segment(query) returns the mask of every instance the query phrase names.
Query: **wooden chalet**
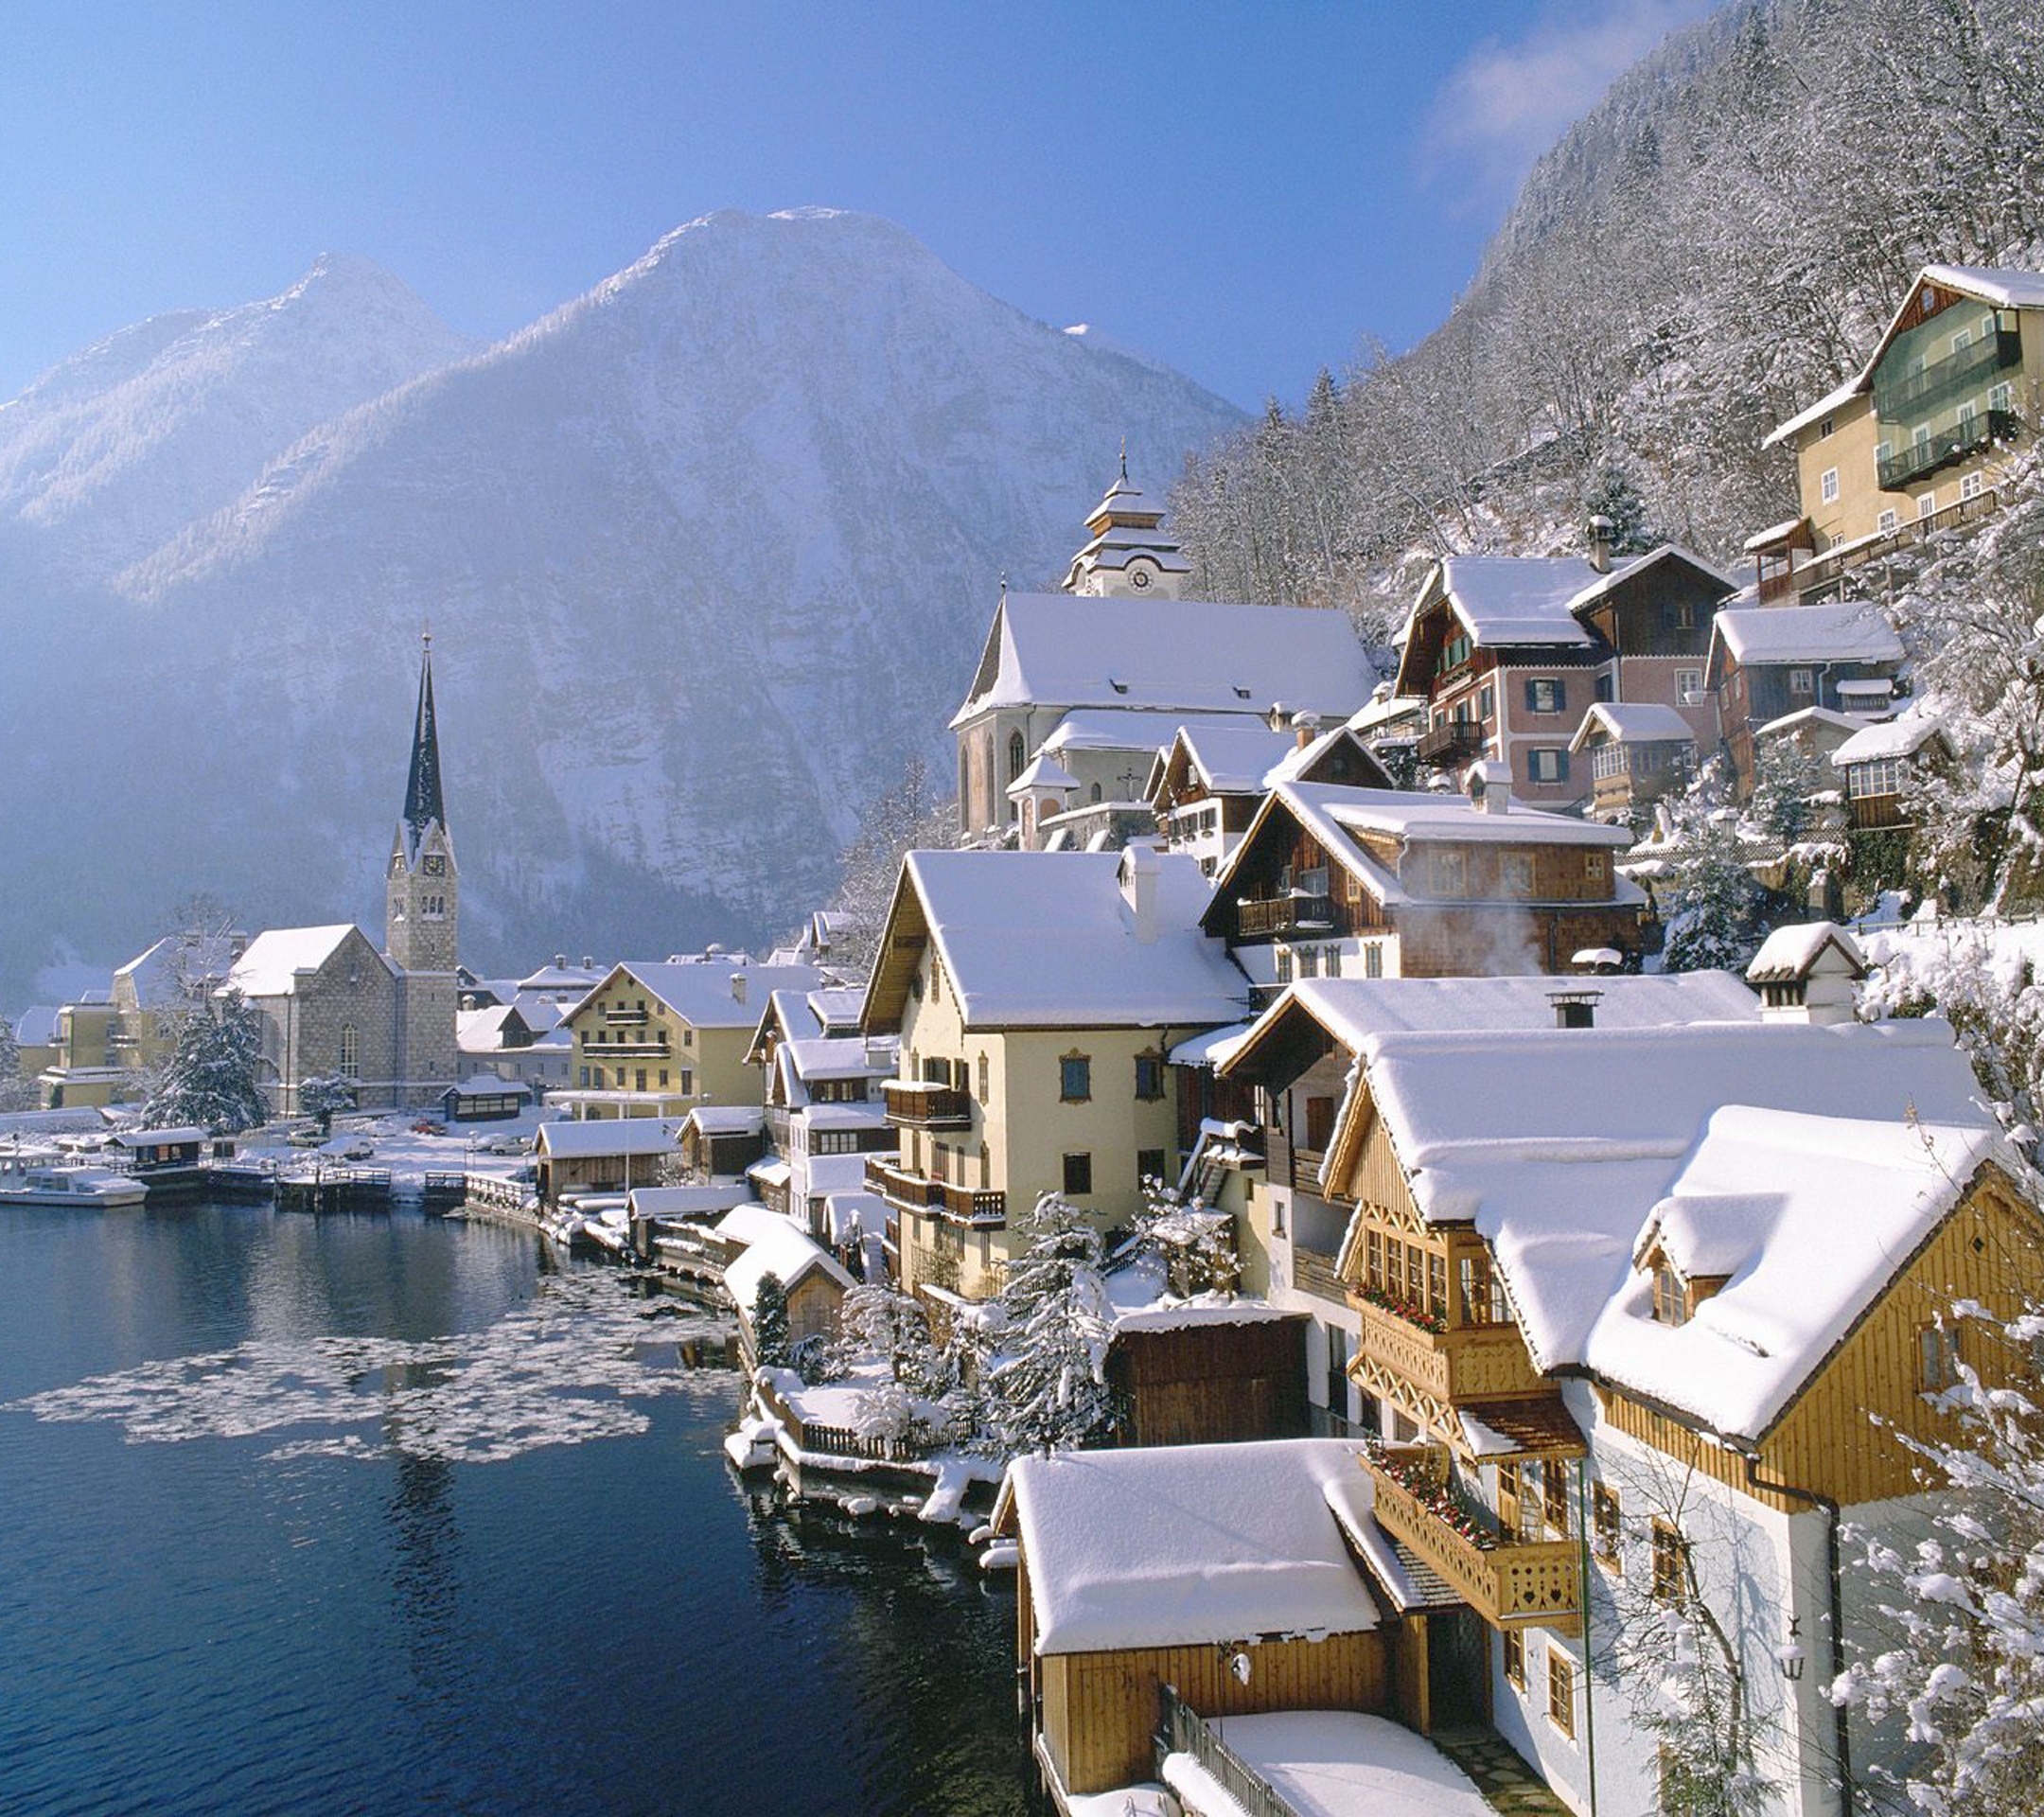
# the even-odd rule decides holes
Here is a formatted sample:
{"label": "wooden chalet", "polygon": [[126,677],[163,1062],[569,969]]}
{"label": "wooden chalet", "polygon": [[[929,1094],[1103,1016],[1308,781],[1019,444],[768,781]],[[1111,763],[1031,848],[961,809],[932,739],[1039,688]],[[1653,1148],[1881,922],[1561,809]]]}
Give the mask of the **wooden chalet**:
{"label": "wooden chalet", "polygon": [[1950,740],[1934,716],[1908,712],[1893,720],[1863,727],[1833,750],[1830,761],[1842,781],[1852,830],[1872,833],[1912,824],[1911,793],[1923,777],[1948,772],[1956,761]]}
{"label": "wooden chalet", "polygon": [[1683,790],[1698,769],[1698,739],[1691,723],[1673,708],[1656,703],[1599,703],[1590,708],[1569,745],[1572,755],[1587,765],[1591,785],[1590,815],[1613,824],[1631,822],[1654,803]]}

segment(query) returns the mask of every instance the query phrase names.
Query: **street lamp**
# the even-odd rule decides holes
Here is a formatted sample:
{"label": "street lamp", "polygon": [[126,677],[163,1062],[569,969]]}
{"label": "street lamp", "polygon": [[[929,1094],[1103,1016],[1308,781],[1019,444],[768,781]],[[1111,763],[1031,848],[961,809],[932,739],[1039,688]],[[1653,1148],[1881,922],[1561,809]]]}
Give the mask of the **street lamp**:
{"label": "street lamp", "polygon": [[1806,1656],[1800,1643],[1800,1617],[1790,1616],[1787,1640],[1774,1653],[1784,1680],[1791,1684],[1800,1682],[1805,1674]]}

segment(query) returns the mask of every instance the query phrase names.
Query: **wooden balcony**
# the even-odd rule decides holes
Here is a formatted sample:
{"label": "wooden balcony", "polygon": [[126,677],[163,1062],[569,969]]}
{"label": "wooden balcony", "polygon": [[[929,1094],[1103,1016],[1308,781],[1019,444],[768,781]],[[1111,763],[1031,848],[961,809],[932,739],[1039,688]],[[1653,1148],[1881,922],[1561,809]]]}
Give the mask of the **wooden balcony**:
{"label": "wooden balcony", "polygon": [[972,1103],[967,1093],[952,1085],[926,1082],[886,1080],[882,1088],[888,1120],[894,1125],[925,1129],[951,1129],[970,1126]]}
{"label": "wooden balcony", "polygon": [[606,1008],[601,1014],[605,1024],[613,1026],[629,1025],[643,1025],[647,1023],[649,1013],[642,1008]]}
{"label": "wooden balcony", "polygon": [[1517,1327],[1510,1324],[1461,1327],[1436,1334],[1352,1292],[1348,1297],[1362,1318],[1357,1360],[1376,1366],[1383,1374],[1417,1390],[1419,1395],[1444,1406],[1554,1393],[1553,1385],[1536,1372]]}
{"label": "wooden balcony", "polygon": [[920,1216],[937,1216],[975,1228],[996,1228],[1005,1225],[1005,1193],[997,1191],[975,1190],[907,1172],[881,1155],[868,1156],[864,1170],[867,1186],[896,1209]]}
{"label": "wooden balcony", "polygon": [[[1545,1626],[1570,1635],[1581,1632],[1580,1547],[1575,1539],[1522,1541],[1496,1534],[1494,1521],[1482,1542],[1466,1536],[1427,1504],[1387,1463],[1367,1455],[1363,1460],[1374,1482],[1374,1512],[1382,1527],[1408,1546],[1447,1581],[1480,1617],[1494,1628]],[[1412,1451],[1386,1454],[1403,1473],[1424,1469],[1427,1453]]]}
{"label": "wooden balcony", "polygon": [[1250,938],[1309,928],[1324,933],[1333,927],[1333,906],[1330,896],[1289,893],[1270,900],[1241,899],[1237,905],[1238,937]]}
{"label": "wooden balcony", "polygon": [[1416,745],[1416,756],[1421,765],[1432,767],[1452,767],[1482,755],[1487,739],[1482,724],[1474,720],[1450,718],[1423,732]]}
{"label": "wooden balcony", "polygon": [[1311,1249],[1295,1243],[1293,1249],[1293,1284],[1296,1290],[1339,1305],[1347,1303],[1347,1289],[1339,1275],[1335,1257]]}
{"label": "wooden balcony", "polygon": [[590,1048],[587,1050],[593,1059],[667,1058],[672,1050],[666,1038],[652,1039],[641,1038],[609,1041]]}

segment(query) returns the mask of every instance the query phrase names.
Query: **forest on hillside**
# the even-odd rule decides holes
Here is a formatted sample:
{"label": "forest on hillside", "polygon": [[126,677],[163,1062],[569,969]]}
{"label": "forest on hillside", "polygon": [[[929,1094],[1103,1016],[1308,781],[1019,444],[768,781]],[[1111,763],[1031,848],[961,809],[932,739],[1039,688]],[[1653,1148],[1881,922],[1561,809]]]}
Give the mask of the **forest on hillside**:
{"label": "forest on hillside", "polygon": [[1211,453],[1190,459],[1172,499],[1205,595],[1347,607],[1372,642],[1388,642],[1424,562],[1452,552],[1552,553],[1574,546],[1587,501],[1638,500],[1655,530],[1720,559],[1795,505],[1789,460],[1759,446],[1768,430],[1853,371],[1924,262],[2035,264],[2044,250],[2044,10],[2032,0],[1737,0],[1634,67],[1536,166],[1471,288],[1440,328],[1402,357],[1366,344],[1347,370],[1324,372],[1299,411],[1277,407]]}

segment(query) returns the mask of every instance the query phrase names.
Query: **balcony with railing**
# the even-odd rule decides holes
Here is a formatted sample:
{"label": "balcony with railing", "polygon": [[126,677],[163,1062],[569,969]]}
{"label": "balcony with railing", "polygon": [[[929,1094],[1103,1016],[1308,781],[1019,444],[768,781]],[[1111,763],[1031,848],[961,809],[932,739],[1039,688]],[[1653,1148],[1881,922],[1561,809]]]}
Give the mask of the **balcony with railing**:
{"label": "balcony with railing", "polygon": [[1418,1395],[1448,1405],[1492,1402],[1516,1396],[1552,1394],[1552,1385],[1537,1373],[1516,1325],[1506,1323],[1469,1325],[1434,1331],[1406,1314],[1372,1300],[1366,1289],[1351,1287],[1347,1296],[1360,1315],[1357,1358],[1377,1367],[1387,1376],[1410,1385]]}
{"label": "balcony with railing", "polygon": [[1994,374],[2019,366],[2022,358],[2020,337],[2018,330],[2003,328],[1921,370],[1890,379],[1877,372],[1873,388],[1875,410],[1881,419],[1894,421],[1910,415],[1920,416],[1937,405],[1988,381]]}
{"label": "balcony with railing", "polygon": [[[1851,577],[1862,568],[1919,543],[1938,531],[1979,520],[1998,509],[1999,498],[1996,488],[1988,487],[1968,498],[1956,499],[1928,514],[1899,520],[1893,530],[1855,539],[1815,556],[1796,567],[1786,591],[1793,592],[1803,604],[1819,603],[1828,597],[1846,597],[1853,590]],[[1763,586],[1762,600],[1770,596]]]}
{"label": "balcony with railing", "polygon": [[924,1129],[951,1129],[970,1126],[972,1103],[967,1092],[946,1084],[895,1080],[886,1080],[881,1085],[888,1120],[895,1125]]}
{"label": "balcony with railing", "polygon": [[1990,410],[1965,418],[1953,428],[1915,441],[1878,463],[1878,484],[1883,490],[1898,490],[1937,470],[1966,458],[1997,440],[2013,438],[2020,430],[2020,418],[2011,410]]}
{"label": "balcony with railing", "polygon": [[588,1050],[592,1058],[597,1060],[619,1059],[669,1058],[671,1050],[668,1039],[663,1036],[624,1038],[592,1045]]}
{"label": "balcony with railing", "polygon": [[1483,754],[1487,737],[1481,723],[1472,719],[1449,718],[1431,728],[1419,737],[1416,747],[1416,758],[1422,765],[1434,767],[1449,767],[1473,759]]}
{"label": "balcony with railing", "polygon": [[607,1025],[615,1026],[643,1025],[648,1021],[649,1012],[643,1008],[620,1007],[606,1008],[602,1013],[602,1018]]}
{"label": "balcony with railing", "polygon": [[867,1157],[864,1171],[867,1187],[897,1209],[924,1217],[934,1215],[975,1228],[994,1228],[1005,1225],[1005,1193],[998,1191],[976,1190],[915,1173],[878,1155]]}
{"label": "balcony with railing", "polygon": [[1380,1525],[1433,1568],[1482,1619],[1495,1628],[1545,1626],[1569,1634],[1581,1632],[1580,1547],[1575,1539],[1528,1540],[1504,1533],[1490,1511],[1455,1491],[1446,1473],[1444,1454],[1423,1448],[1383,1447],[1365,1455],[1364,1465],[1372,1478],[1374,1513]]}
{"label": "balcony with railing", "polygon": [[1237,937],[1245,939],[1309,929],[1324,933],[1333,926],[1333,904],[1330,895],[1289,892],[1272,899],[1239,899],[1237,905]]}

